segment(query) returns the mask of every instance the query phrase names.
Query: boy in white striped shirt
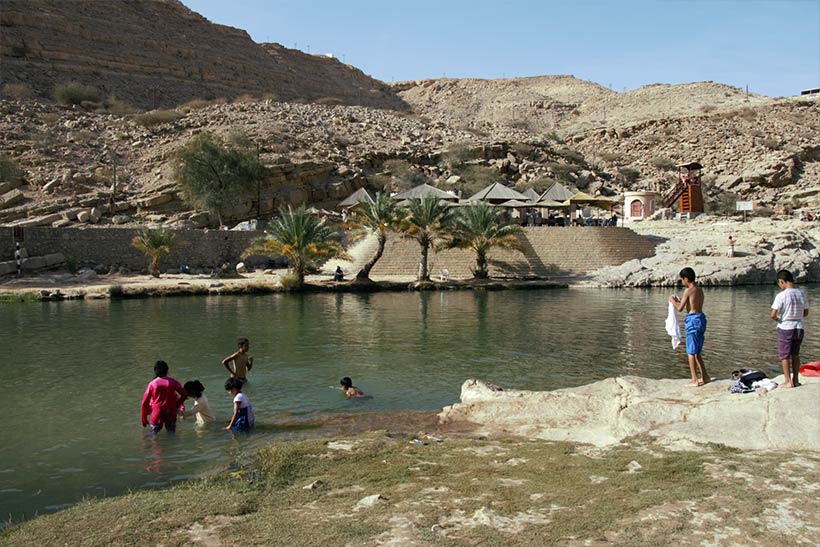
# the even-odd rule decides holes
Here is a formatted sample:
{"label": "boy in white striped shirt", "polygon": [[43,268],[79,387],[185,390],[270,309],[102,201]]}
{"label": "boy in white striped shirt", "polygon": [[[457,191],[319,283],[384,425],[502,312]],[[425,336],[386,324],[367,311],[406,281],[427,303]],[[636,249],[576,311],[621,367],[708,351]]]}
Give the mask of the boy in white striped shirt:
{"label": "boy in white striped shirt", "polygon": [[809,314],[809,300],[802,291],[796,288],[792,274],[787,270],[779,270],[777,283],[781,290],[777,295],[771,307],[771,318],[778,322],[777,330],[778,334],[778,354],[782,364],[784,376],[784,382],[782,387],[799,387],[799,372],[800,364],[799,353],[804,334],[803,318]]}

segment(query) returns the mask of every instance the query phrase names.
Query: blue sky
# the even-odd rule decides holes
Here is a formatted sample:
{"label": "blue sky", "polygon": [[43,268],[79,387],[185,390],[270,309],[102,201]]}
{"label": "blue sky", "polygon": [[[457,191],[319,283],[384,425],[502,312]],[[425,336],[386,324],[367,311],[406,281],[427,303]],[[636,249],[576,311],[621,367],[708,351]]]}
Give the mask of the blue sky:
{"label": "blue sky", "polygon": [[820,0],[645,0],[639,1],[549,0],[182,0],[186,5],[214,22],[245,29],[256,42],[275,42],[312,53],[331,53],[380,80],[392,81],[442,77],[500,78],[568,73],[622,91],[654,83],[677,83],[713,80],[771,96],[796,95],[802,89],[820,86]]}

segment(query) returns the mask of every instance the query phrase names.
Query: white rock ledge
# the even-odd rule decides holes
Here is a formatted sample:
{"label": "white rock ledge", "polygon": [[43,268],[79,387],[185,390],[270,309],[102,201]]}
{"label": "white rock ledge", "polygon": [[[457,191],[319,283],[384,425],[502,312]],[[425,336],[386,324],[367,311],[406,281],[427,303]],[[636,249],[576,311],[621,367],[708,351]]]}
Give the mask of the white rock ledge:
{"label": "white rock ledge", "polygon": [[513,435],[538,439],[587,443],[601,447],[614,445],[631,436],[647,434],[667,443],[717,443],[743,449],[809,450],[820,451],[820,378],[801,378],[802,386],[795,389],[778,388],[769,393],[731,394],[728,390],[731,380],[719,380],[698,388],[687,387],[688,380],[656,380],[633,376],[606,379],[584,386],[547,392],[512,390],[497,391],[477,379],[467,380],[462,386],[461,403],[443,408],[438,418],[442,424],[472,423],[481,435]]}

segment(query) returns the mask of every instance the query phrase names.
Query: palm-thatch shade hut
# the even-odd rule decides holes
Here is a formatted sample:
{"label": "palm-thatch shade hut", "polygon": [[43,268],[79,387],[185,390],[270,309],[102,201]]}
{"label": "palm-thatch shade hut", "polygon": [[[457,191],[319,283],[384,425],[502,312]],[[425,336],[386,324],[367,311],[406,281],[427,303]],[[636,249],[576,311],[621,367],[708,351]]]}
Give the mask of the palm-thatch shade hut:
{"label": "palm-thatch shade hut", "polygon": [[364,188],[360,188],[354,192],[344,200],[337,205],[342,208],[355,206],[361,203],[375,203],[375,198],[369,191]]}
{"label": "palm-thatch shade hut", "polygon": [[423,199],[432,197],[449,201],[458,201],[458,196],[452,192],[445,191],[425,183],[393,196],[394,199],[398,201],[413,199]]}
{"label": "palm-thatch shade hut", "polygon": [[525,202],[518,200],[509,200],[502,203],[498,204],[499,207],[514,208],[529,208],[535,206],[531,203]]}
{"label": "palm-thatch shade hut", "polygon": [[539,201],[540,197],[540,195],[534,189],[530,188],[521,193],[528,198],[528,201],[535,202]]}
{"label": "palm-thatch shade hut", "polygon": [[552,208],[567,208],[570,206],[563,202],[558,201],[549,199],[542,199],[534,204],[535,207]]}
{"label": "palm-thatch shade hut", "polygon": [[497,182],[486,187],[469,198],[469,201],[485,201],[494,204],[499,204],[509,200],[518,200],[524,202],[528,202],[529,198],[517,191],[502,184]]}
{"label": "palm-thatch shade hut", "polygon": [[552,200],[560,202],[564,202],[573,196],[573,193],[561,184],[555,181],[546,191],[540,195],[538,201],[548,200]]}

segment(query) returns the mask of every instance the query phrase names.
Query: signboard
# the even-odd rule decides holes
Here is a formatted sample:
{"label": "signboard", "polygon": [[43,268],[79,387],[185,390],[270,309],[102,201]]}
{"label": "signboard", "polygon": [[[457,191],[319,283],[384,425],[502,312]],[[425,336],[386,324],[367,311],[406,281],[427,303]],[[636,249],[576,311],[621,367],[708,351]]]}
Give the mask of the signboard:
{"label": "signboard", "polygon": [[752,211],[753,209],[753,202],[751,201],[737,201],[736,204],[736,210],[739,211]]}

